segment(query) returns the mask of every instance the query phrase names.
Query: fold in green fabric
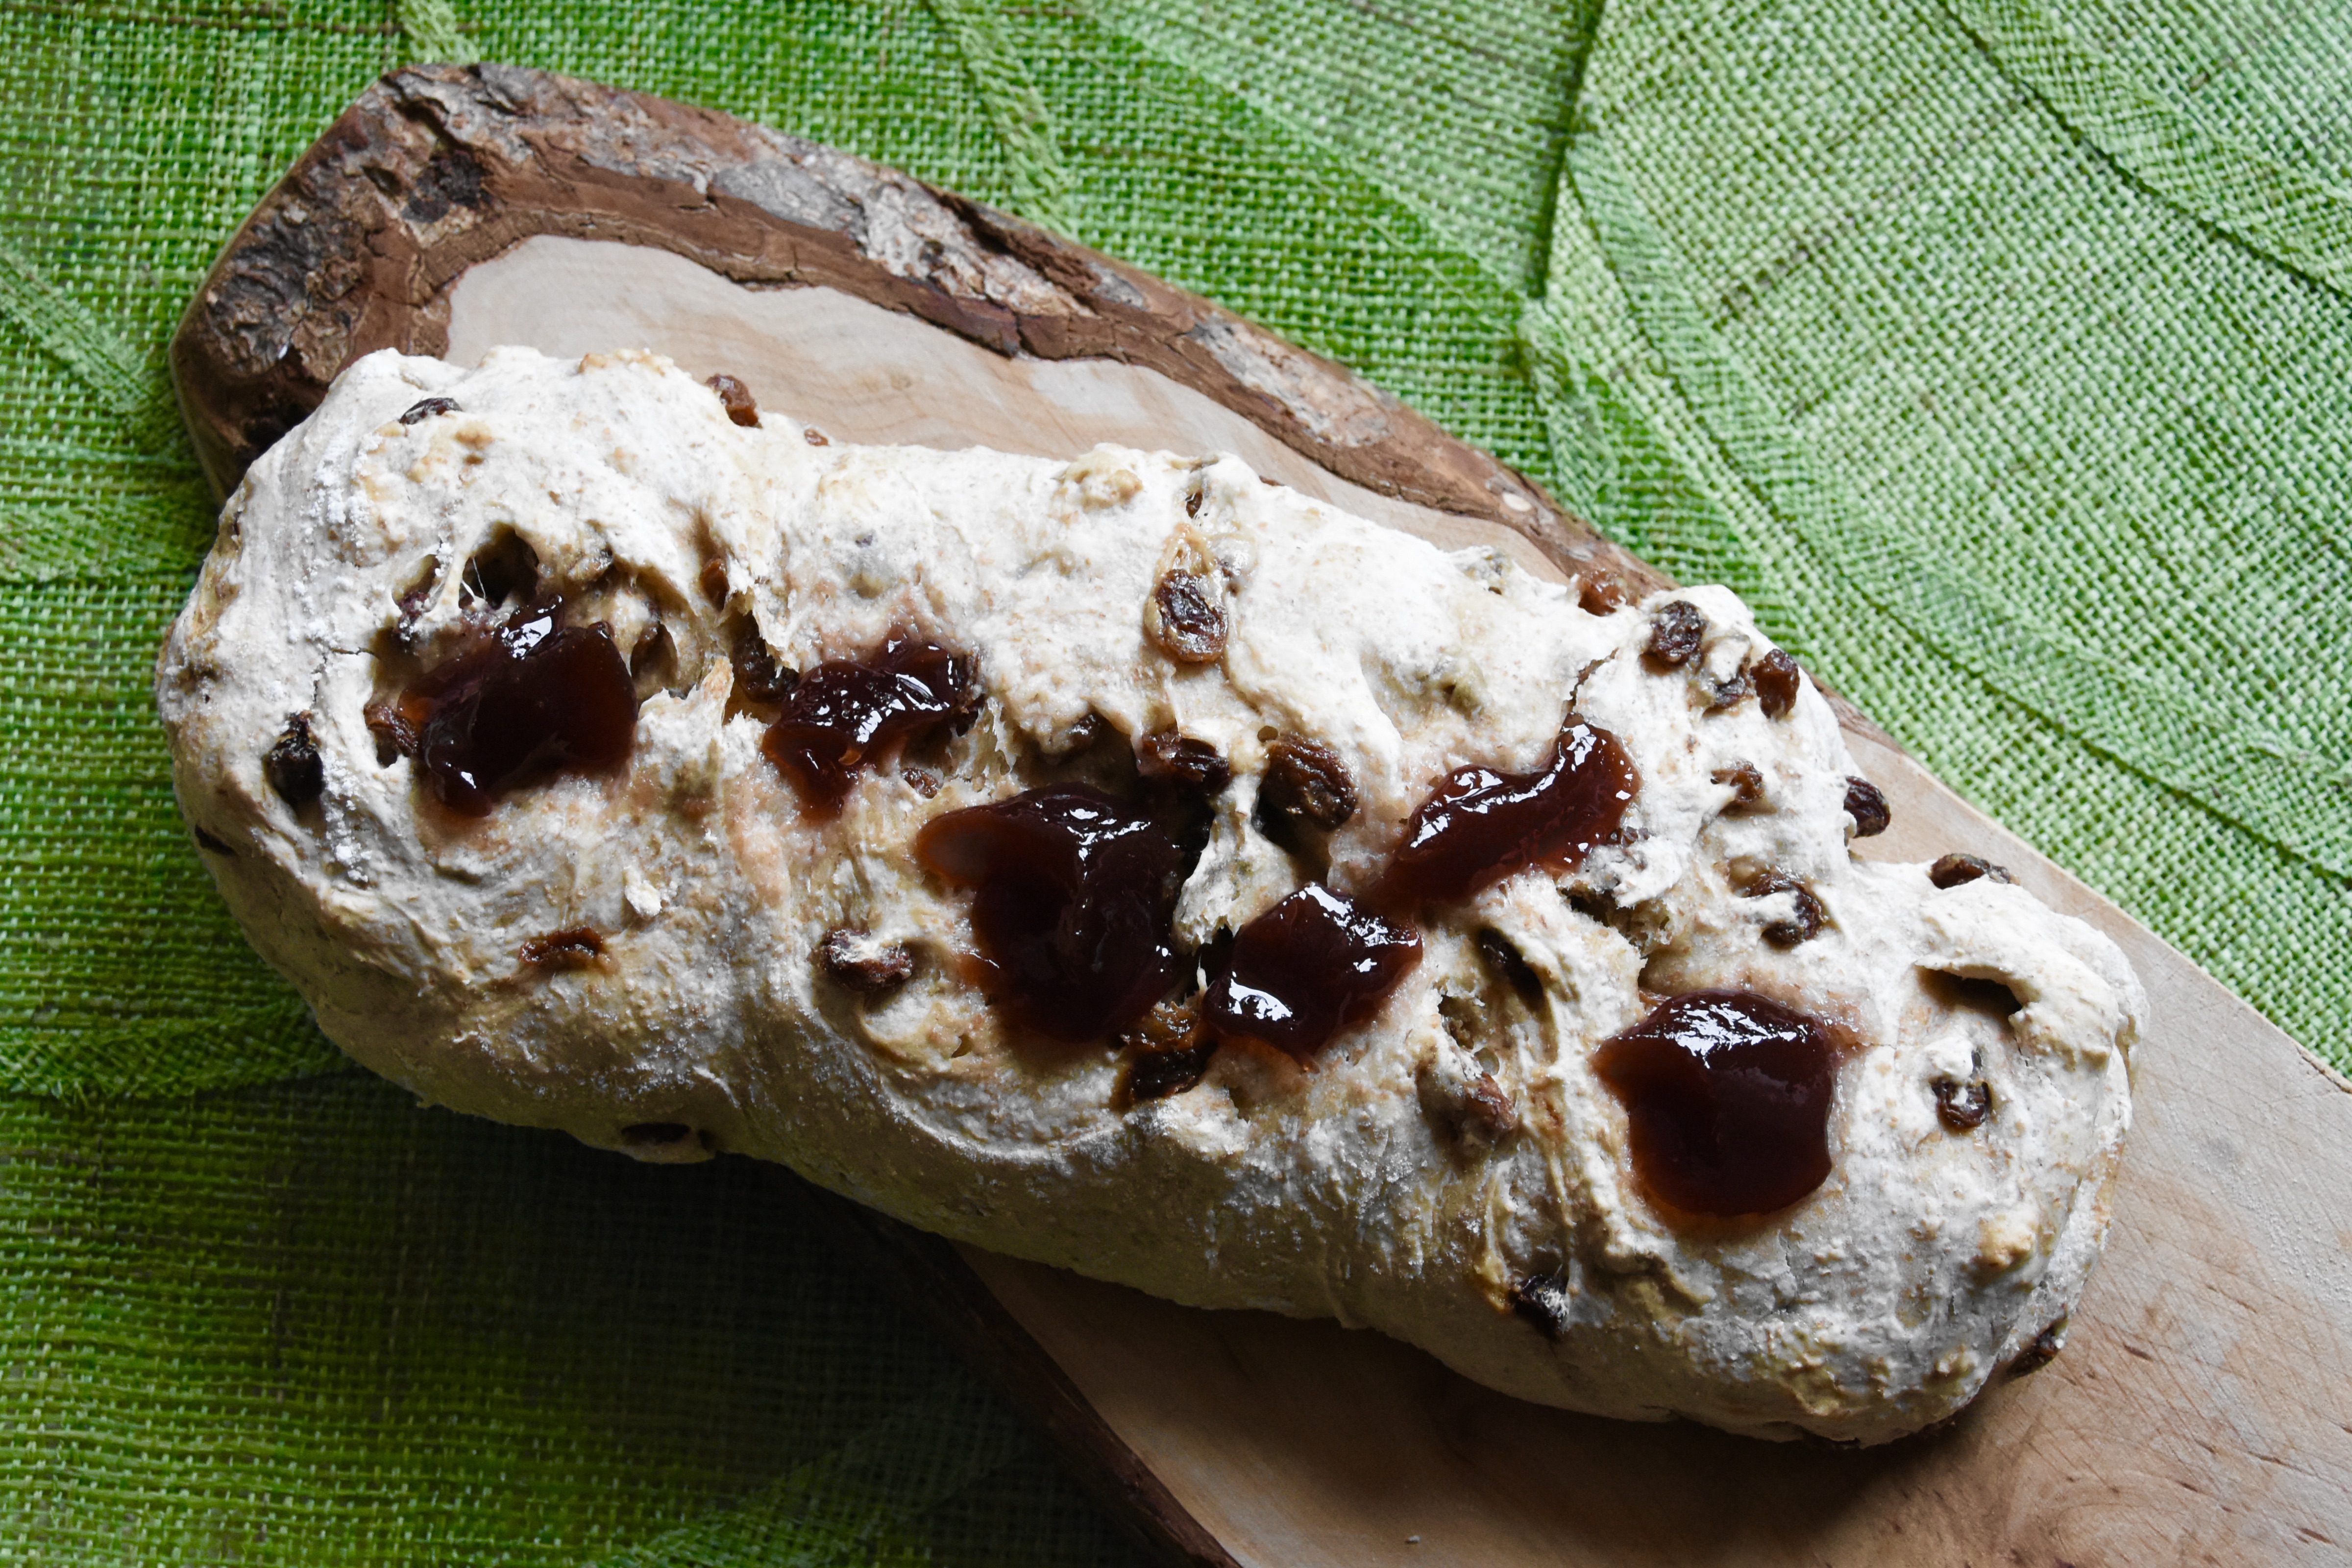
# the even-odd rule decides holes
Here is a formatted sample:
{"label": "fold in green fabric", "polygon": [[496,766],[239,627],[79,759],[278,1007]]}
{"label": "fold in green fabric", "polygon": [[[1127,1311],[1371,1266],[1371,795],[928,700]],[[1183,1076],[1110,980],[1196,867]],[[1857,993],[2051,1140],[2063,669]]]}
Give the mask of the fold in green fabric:
{"label": "fold in green fabric", "polygon": [[740,1163],[662,1171],[431,1111],[352,1075],[229,925],[177,821],[148,685],[155,647],[210,540],[213,513],[173,414],[161,348],[217,245],[373,74],[408,58],[511,59],[705,103],[908,167],[1157,270],[1354,366],[1548,484],[1574,509],[1685,581],[1720,581],[1949,783],[2143,919],[2326,1060],[2352,1067],[2352,402],[2349,24],[2330,9],[2089,0],[1791,0],[1745,6],[1556,0],[1089,0],[1053,9],[981,0],[671,0],[635,6],[218,0],[141,9],[34,4],[0,16],[0,1556],[36,1562],[824,1563],[1129,1562],[1127,1548],[993,1398],[824,1249],[772,1173]]}

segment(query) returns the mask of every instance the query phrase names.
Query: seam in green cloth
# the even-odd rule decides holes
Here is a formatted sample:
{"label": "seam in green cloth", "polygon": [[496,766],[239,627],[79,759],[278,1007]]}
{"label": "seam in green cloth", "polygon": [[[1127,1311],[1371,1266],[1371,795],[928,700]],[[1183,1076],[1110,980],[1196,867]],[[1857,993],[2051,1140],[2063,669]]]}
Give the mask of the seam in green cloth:
{"label": "seam in green cloth", "polygon": [[2004,74],[2037,95],[2060,120],[2093,142],[2154,194],[2287,268],[2340,292],[2352,292],[2352,189],[2305,173],[2207,128],[2190,112],[2149,89],[2106,57],[2083,46],[2074,27],[2032,0],[1942,0]]}
{"label": "seam in green cloth", "polygon": [[408,60],[413,63],[471,64],[480,57],[465,35],[452,0],[394,0],[393,18],[405,43]]}
{"label": "seam in green cloth", "polygon": [[992,0],[928,0],[954,43],[1003,150],[1011,176],[1013,207],[1022,217],[1066,235],[1077,230],[1069,204],[1076,187],[1060,157],[1051,116],[1035,82],[1011,39]]}
{"label": "seam in green cloth", "polygon": [[767,1568],[846,1568],[850,1565],[929,1562],[929,1552],[892,1536],[921,1514],[1001,1468],[1030,1448],[1010,1424],[987,1419],[992,1403],[969,1380],[959,1376],[905,1405],[829,1455],[798,1468],[750,1497],[601,1561],[595,1568],[731,1568],[755,1561]]}
{"label": "seam in green cloth", "polygon": [[2344,760],[2283,746],[2247,714],[2217,714],[2074,642],[2036,630],[1996,605],[1958,572],[1864,520],[1806,449],[1777,419],[1735,355],[1701,314],[1668,247],[1616,164],[1605,136],[1595,130],[1570,141],[1565,183],[1622,290],[1626,304],[1689,412],[1753,500],[1833,575],[1996,689],[2081,736],[2086,743],[2271,844],[2338,877],[2352,876],[2352,798],[2342,788]]}

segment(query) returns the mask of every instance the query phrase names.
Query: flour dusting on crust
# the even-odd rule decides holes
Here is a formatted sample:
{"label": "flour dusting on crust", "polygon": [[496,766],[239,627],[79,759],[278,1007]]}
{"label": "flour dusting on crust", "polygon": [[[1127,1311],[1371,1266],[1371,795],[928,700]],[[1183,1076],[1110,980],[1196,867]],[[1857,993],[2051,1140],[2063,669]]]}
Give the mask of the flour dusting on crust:
{"label": "flour dusting on crust", "polygon": [[[1381,1329],[1514,1395],[1622,1417],[1686,1416],[1746,1433],[1882,1441],[1948,1415],[2066,1316],[2101,1245],[2143,997],[2116,947],[1993,874],[1939,887],[1927,868],[1852,859],[1851,757],[1811,683],[1769,705],[1755,688],[1772,645],[1729,591],[1693,587],[1600,615],[1488,551],[1445,552],[1264,481],[1238,459],[1101,448],[1068,460],[816,443],[779,414],[738,426],[714,393],[656,357],[621,353],[569,363],[501,349],[476,371],[383,352],[351,367],[313,416],[254,465],[163,654],[157,686],[182,806],[243,929],[351,1056],[436,1102],[657,1159],[753,1154],[931,1230],[1208,1307],[1259,1307]],[[1158,767],[1200,784],[1171,935],[1192,992],[1234,933],[1310,883],[1366,895],[1431,791],[1455,770],[1540,768],[1571,712],[1618,740],[1640,779],[1622,826],[1568,872],[1536,866],[1415,917],[1420,959],[1370,1015],[1305,1062],[1258,1047],[1202,1048],[1195,1081],[1137,1088],[1134,1051],[1025,1039],[973,983],[971,893],[924,868],[913,842],[925,823],[1059,780],[1134,793]],[[1594,1071],[1593,1052],[1672,995],[1753,993],[1819,1019],[1840,1043],[1825,1181],[1790,1208],[1736,1221],[1669,1215],[1636,1176],[1625,1106]],[[541,777],[468,817],[427,799],[401,697],[533,594],[561,594],[567,625],[604,627],[638,701],[624,762]],[[894,636],[926,638],[971,660],[977,709],[856,776],[837,812],[816,811],[762,749],[770,700],[795,670],[870,657]],[[1286,737],[1339,761],[1354,805],[1339,827],[1285,836],[1268,807],[1308,787],[1270,757]],[[1165,618],[1214,611],[1219,644],[1203,658]],[[1654,643],[1666,621],[1698,639],[1677,663]],[[1153,604],[1171,572],[1192,598]]]}

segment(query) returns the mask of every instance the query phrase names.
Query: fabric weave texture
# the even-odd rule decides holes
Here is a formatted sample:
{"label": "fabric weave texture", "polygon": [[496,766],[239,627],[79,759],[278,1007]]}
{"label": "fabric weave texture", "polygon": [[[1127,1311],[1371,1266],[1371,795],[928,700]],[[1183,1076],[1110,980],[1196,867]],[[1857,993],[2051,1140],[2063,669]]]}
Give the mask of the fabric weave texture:
{"label": "fabric weave texture", "polygon": [[163,344],[221,241],[375,73],[410,59],[499,58],[703,103],[903,166],[1135,261],[1365,372],[1683,580],[1727,582],[1807,660],[1951,784],[2141,918],[2329,1063],[2352,1060],[2352,25],[2333,8],[2112,0],[814,0],[482,5],[477,0],[158,0],[154,5],[24,4],[0,18],[0,1563],[1114,1563],[1135,1558],[1002,1402],[816,1241],[780,1177],[741,1162],[660,1170],[431,1110],[347,1068],[227,921],[174,811],[149,686],[154,651],[209,542],[214,517],[163,377]]}

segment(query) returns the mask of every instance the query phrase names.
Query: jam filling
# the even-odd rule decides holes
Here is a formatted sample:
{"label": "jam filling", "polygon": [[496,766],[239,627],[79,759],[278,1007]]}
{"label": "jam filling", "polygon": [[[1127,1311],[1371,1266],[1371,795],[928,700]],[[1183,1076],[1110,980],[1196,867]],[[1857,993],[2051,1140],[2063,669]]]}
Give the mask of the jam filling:
{"label": "jam filling", "polygon": [[984,968],[982,985],[995,1005],[1017,1025],[1066,1045],[1099,1040],[1134,1023],[1168,993],[1180,971],[1169,928],[1184,867],[1179,845],[1153,818],[1090,785],[1072,783],[1033,790],[1008,800],[945,814],[924,826],[915,840],[919,859],[950,882],[975,889],[970,919]]}
{"label": "jam filling", "polygon": [[978,691],[971,659],[904,630],[893,633],[880,651],[869,659],[827,661],[804,671],[782,700],[780,715],[764,736],[763,750],[809,805],[826,815],[838,810],[860,771],[896,749],[966,721],[976,709]]}
{"label": "jam filling", "polygon": [[439,804],[462,816],[482,817],[512,789],[555,773],[603,770],[625,760],[633,742],[638,703],[627,664],[603,626],[566,627],[561,598],[545,597],[517,611],[493,632],[478,635],[404,691],[397,717],[414,737],[426,790]]}
{"label": "jam filling", "polygon": [[1634,1173],[1653,1196],[1686,1214],[1723,1216],[1767,1214],[1795,1204],[1820,1185],[1832,1169],[1827,1126],[1834,1090],[1837,1053],[1828,1031],[1817,1021],[1749,992],[1709,989],[1674,997],[1631,1028],[1601,1043],[1591,1058],[1597,1074],[1627,1108]]}
{"label": "jam filling", "polygon": [[1309,884],[1243,927],[1234,938],[1228,964],[1208,990],[1203,1015],[1210,1031],[1219,1038],[1254,1041],[1283,1051],[1303,1061],[1312,1058],[1339,1032],[1368,1016],[1422,956],[1419,934],[1319,885]]}
{"label": "jam filling", "polygon": [[1535,772],[1513,775],[1477,766],[1455,769],[1410,817],[1404,839],[1375,889],[1378,896],[1402,902],[1462,900],[1533,863],[1568,871],[1618,829],[1639,782],[1631,760],[1613,736],[1570,713],[1548,765]]}

